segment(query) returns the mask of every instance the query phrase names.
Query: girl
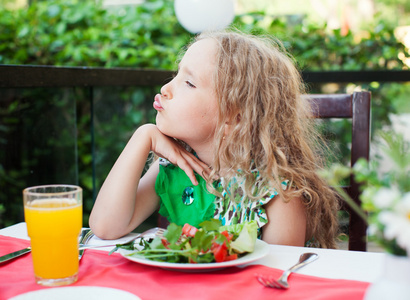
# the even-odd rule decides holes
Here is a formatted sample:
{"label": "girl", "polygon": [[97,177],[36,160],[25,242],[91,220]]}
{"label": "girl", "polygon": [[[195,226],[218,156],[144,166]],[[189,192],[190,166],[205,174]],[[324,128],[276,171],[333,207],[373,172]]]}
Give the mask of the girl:
{"label": "girl", "polygon": [[[201,33],[187,50],[180,63],[176,77],[161,88],[161,94],[156,95],[153,106],[157,110],[156,125],[148,124],[137,129],[110,172],[99,193],[90,217],[90,226],[96,235],[105,239],[115,239],[132,231],[156,210],[170,221],[182,225],[186,223],[196,226],[203,221],[212,217],[220,219],[225,224],[233,224],[251,220],[257,220],[263,240],[269,243],[302,246],[313,239],[316,246],[334,248],[337,229],[337,202],[334,193],[316,173],[319,166],[313,146],[317,143],[310,130],[307,104],[300,97],[304,91],[300,76],[292,61],[279,46],[262,39],[232,32]],[[141,175],[150,151],[162,158],[154,162],[142,178]]]}

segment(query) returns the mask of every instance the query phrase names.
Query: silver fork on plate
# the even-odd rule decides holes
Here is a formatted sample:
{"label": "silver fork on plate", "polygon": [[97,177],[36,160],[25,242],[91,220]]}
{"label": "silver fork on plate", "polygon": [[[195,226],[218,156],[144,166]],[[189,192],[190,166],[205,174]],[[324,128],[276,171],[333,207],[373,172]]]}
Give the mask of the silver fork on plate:
{"label": "silver fork on plate", "polygon": [[299,261],[295,265],[283,272],[282,276],[278,279],[277,280],[272,278],[272,276],[259,274],[256,274],[256,277],[259,282],[266,287],[282,289],[288,289],[289,285],[287,280],[289,276],[291,273],[296,271],[310,263],[314,261],[319,257],[316,253],[305,253],[300,256]]}
{"label": "silver fork on plate", "polygon": [[142,233],[138,234],[134,237],[127,241],[127,242],[119,244],[101,245],[93,245],[89,244],[85,245],[85,244],[79,246],[80,251],[86,249],[94,248],[107,247],[115,247],[124,246],[131,243],[139,238],[144,237],[149,235],[153,235],[157,237],[159,237],[163,236],[163,235],[166,230],[167,229],[156,227],[145,231]]}

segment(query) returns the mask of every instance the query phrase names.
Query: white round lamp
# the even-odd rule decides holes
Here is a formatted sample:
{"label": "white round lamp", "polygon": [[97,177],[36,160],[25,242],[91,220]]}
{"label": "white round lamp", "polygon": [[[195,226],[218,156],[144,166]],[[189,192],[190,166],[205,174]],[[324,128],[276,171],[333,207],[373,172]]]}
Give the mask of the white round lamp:
{"label": "white round lamp", "polygon": [[181,25],[187,30],[192,33],[199,33],[208,30],[217,30],[222,29],[230,25],[234,18],[234,0],[175,0],[174,5],[176,16]]}

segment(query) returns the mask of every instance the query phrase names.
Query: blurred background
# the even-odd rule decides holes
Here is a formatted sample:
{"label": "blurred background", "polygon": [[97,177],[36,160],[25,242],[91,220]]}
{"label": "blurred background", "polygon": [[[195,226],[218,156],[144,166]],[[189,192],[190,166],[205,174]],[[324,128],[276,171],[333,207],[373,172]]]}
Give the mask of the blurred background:
{"label": "blurred background", "polygon": [[[155,112],[152,108],[153,97],[176,69],[176,62],[184,47],[195,34],[182,25],[176,14],[176,0],[107,0],[103,1],[83,0],[16,1],[0,0],[0,228],[24,221],[21,192],[26,187],[40,184],[63,183],[77,184],[84,188],[84,225],[88,227],[88,217],[99,189],[113,164],[135,129],[143,123],[155,121]],[[269,35],[279,39],[294,58],[302,72],[318,72],[320,78],[306,83],[310,93],[350,93],[361,90],[372,91],[372,156],[377,155],[376,131],[391,128],[408,136],[410,124],[410,77],[408,69],[410,65],[410,0],[312,0],[264,1],[260,0],[208,1],[209,5],[231,2],[235,5],[231,16],[225,16],[229,24],[243,31],[258,35]],[[328,162],[347,162],[349,158],[350,122],[345,120],[331,120],[319,124],[333,150]],[[329,82],[327,74],[342,74],[346,71],[358,72],[354,80],[345,79]],[[392,80],[388,73],[371,73],[378,71],[404,71],[402,77]],[[102,79],[101,70],[119,70],[115,73],[104,73],[104,83],[92,82],[92,75]],[[146,70],[165,71],[160,79],[152,80]],[[19,71],[18,66],[52,66],[53,68],[32,68]],[[143,226],[151,228],[157,219],[154,214]],[[57,85],[53,74],[56,69],[58,74],[66,73]],[[136,75],[120,70],[143,70]],[[116,74],[130,74],[119,79]],[[192,14],[188,9],[179,14]],[[84,85],[78,83],[84,77]],[[199,0],[184,0],[193,3]],[[117,82],[111,86],[110,80]],[[223,10],[211,7],[215,11]]]}

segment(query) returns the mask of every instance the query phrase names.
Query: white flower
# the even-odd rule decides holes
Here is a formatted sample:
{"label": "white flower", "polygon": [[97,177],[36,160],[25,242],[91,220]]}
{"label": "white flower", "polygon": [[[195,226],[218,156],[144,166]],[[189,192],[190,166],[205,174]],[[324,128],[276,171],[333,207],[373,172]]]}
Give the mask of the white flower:
{"label": "white flower", "polygon": [[384,230],[384,234],[385,238],[389,240],[396,239],[397,244],[402,248],[407,250],[408,253],[410,253],[410,193],[406,193],[402,199],[394,206],[392,211],[382,211],[378,216],[379,221],[385,226]]}
{"label": "white flower", "polygon": [[402,203],[406,205],[408,207],[410,207],[410,192],[406,192],[408,193],[405,193],[401,201],[402,201]]}
{"label": "white flower", "polygon": [[383,187],[382,189],[381,187],[373,197],[373,204],[378,208],[382,209],[391,208],[396,200],[400,199],[400,192],[395,188],[387,188]]}
{"label": "white flower", "polygon": [[384,236],[389,240],[394,239],[396,238],[400,231],[401,223],[401,218],[398,218],[396,214],[394,212],[388,211],[383,211],[379,213],[378,218],[381,223],[385,226],[384,232]]}

